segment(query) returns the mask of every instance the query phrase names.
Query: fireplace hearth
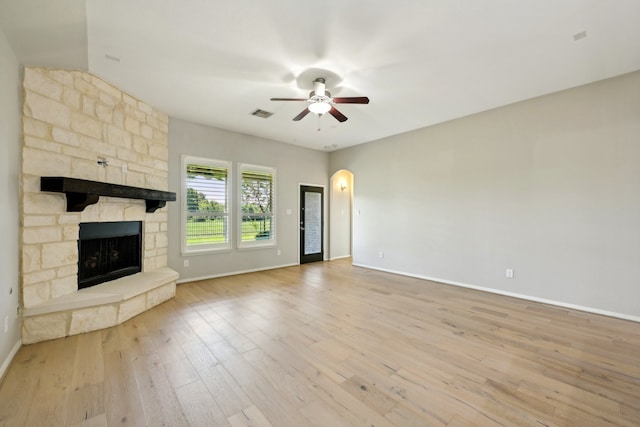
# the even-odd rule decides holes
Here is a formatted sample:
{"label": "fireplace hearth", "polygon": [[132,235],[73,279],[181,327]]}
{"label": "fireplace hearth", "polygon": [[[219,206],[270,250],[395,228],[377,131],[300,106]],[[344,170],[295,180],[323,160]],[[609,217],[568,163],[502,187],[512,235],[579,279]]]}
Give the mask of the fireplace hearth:
{"label": "fireplace hearth", "polygon": [[141,271],[142,237],[142,221],[126,221],[124,222],[102,222],[80,223],[80,228],[78,244],[78,289],[82,289],[137,273]]}

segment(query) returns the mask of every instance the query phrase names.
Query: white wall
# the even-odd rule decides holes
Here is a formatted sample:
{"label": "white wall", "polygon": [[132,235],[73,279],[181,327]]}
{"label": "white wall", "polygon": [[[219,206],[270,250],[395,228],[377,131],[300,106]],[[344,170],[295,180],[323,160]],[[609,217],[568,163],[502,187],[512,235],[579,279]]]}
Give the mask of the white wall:
{"label": "white wall", "polygon": [[[330,157],[330,172],[345,169],[354,172],[354,264],[492,289],[640,319],[640,71],[616,78],[538,98],[442,124],[332,153]],[[506,268],[514,269],[514,279],[505,278]]]}
{"label": "white wall", "polygon": [[[279,266],[297,264],[299,251],[298,205],[299,183],[322,185],[326,186],[329,182],[327,153],[191,123],[177,119],[169,119],[169,189],[177,193],[178,198],[177,202],[169,202],[169,266],[180,273],[180,282],[196,278],[211,277],[245,271],[273,268]],[[272,167],[276,168],[276,210],[277,248],[238,250],[234,247],[232,251],[212,254],[185,256],[181,256],[181,179],[180,175],[182,154],[232,161],[235,178],[238,162]],[[189,260],[189,267],[184,267],[184,259]],[[238,206],[232,206],[233,212],[237,212]],[[279,248],[281,255],[276,255]]]}
{"label": "white wall", "polygon": [[[19,284],[18,233],[19,225],[18,178],[20,159],[20,70],[18,61],[7,41],[4,32],[0,28],[0,219],[0,235],[2,239],[0,246],[0,376],[3,374],[14,353],[20,346],[20,326],[16,311],[19,304]],[[8,332],[4,331],[5,318],[8,318]]]}
{"label": "white wall", "polygon": [[[347,171],[342,170],[337,172],[331,177],[330,196],[330,232],[329,245],[330,251],[329,255],[331,259],[343,258],[351,255],[351,191],[353,187],[352,174]],[[340,188],[342,182],[346,185],[345,189]]]}

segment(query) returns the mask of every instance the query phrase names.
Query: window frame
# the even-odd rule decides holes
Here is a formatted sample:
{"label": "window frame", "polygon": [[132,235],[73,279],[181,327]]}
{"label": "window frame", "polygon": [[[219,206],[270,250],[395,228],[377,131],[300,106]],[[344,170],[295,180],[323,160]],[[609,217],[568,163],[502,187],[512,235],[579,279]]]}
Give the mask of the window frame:
{"label": "window frame", "polygon": [[[182,155],[181,168],[182,199],[181,208],[181,249],[183,255],[192,255],[225,251],[229,251],[232,249],[234,222],[233,211],[231,202],[234,175],[232,162],[223,160],[187,155]],[[189,164],[194,164],[216,168],[224,168],[227,172],[227,176],[225,186],[225,201],[226,211],[222,214],[227,217],[226,234],[226,241],[217,243],[194,244],[190,245],[187,244],[187,221],[189,216],[187,206],[187,168]]]}
{"label": "window frame", "polygon": [[[277,169],[274,167],[250,164],[246,163],[238,163],[237,174],[238,185],[237,196],[237,246],[238,250],[260,248],[269,248],[277,246],[277,218],[276,213],[277,193],[276,189],[277,179]],[[268,239],[244,240],[242,232],[243,220],[245,215],[243,211],[243,174],[248,171],[269,174],[271,175],[271,200],[270,223],[270,235]]]}

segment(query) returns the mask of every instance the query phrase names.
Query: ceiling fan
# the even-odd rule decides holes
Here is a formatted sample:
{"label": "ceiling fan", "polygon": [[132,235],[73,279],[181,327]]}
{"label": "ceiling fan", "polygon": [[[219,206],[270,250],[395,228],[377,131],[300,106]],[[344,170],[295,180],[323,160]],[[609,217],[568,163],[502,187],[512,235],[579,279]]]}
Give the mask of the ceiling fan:
{"label": "ceiling fan", "polygon": [[369,97],[338,97],[332,98],[330,93],[325,90],[325,78],[316,78],[313,82],[314,90],[309,94],[309,98],[271,98],[271,101],[305,101],[309,103],[308,107],[292,119],[298,122],[310,112],[312,112],[320,116],[328,112],[330,114],[340,122],[346,121],[347,117],[335,108],[332,104],[369,104]]}

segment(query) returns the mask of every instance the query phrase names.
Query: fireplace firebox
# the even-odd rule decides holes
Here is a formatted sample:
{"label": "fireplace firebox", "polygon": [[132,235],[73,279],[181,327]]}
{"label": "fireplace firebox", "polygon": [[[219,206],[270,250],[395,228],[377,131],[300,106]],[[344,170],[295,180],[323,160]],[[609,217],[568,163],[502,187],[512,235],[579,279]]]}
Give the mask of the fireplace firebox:
{"label": "fireplace firebox", "polygon": [[141,272],[142,234],[142,221],[125,221],[123,222],[103,222],[81,223],[78,244],[78,289],[86,288],[122,277]]}

